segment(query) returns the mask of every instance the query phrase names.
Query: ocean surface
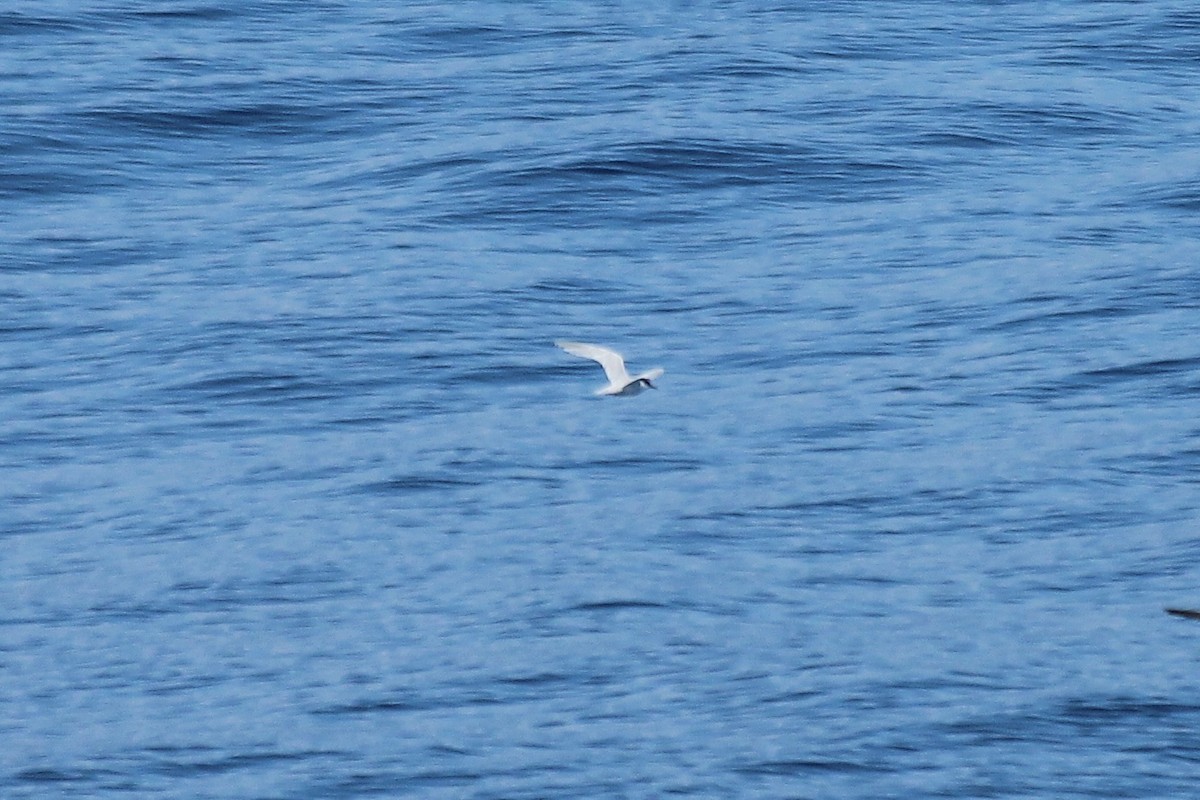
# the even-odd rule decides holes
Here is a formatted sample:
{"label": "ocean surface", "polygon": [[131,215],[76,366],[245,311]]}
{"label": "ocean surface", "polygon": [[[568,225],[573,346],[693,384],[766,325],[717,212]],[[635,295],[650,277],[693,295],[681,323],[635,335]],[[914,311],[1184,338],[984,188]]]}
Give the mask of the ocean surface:
{"label": "ocean surface", "polygon": [[[291,2],[54,0],[6,5],[0,21],[0,797],[285,800],[308,798],[1182,798],[1200,786],[1200,623],[1165,615],[1165,606],[1200,607],[1200,11],[1193,0],[1002,2]],[[664,367],[657,389],[632,398],[595,398],[602,370],[553,347],[561,338],[618,348],[634,370]]]}

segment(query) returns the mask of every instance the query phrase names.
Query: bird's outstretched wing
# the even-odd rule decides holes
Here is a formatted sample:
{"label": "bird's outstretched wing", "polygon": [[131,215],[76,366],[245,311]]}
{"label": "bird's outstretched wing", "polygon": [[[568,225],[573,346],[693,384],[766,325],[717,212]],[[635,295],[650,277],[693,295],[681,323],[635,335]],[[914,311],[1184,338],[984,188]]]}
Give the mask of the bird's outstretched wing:
{"label": "bird's outstretched wing", "polygon": [[597,345],[583,343],[563,341],[555,341],[556,346],[573,355],[597,361],[603,368],[610,382],[615,385],[622,385],[630,380],[622,356],[614,351]]}

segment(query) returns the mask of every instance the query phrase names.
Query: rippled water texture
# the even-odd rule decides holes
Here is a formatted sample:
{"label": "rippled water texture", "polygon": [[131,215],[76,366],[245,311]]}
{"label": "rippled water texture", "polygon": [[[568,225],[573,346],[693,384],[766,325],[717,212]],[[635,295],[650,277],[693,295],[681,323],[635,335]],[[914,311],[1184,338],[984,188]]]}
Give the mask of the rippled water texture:
{"label": "rippled water texture", "polygon": [[[47,2],[0,9],[0,781],[4,798],[595,798],[599,797],[910,798],[1187,797],[1200,760],[1200,624],[1162,609],[1200,607],[1200,266],[1200,14],[1186,2],[560,3],[178,2]],[[596,399],[602,370],[552,347],[557,338],[617,347],[635,371],[665,367],[658,389],[630,398]]]}

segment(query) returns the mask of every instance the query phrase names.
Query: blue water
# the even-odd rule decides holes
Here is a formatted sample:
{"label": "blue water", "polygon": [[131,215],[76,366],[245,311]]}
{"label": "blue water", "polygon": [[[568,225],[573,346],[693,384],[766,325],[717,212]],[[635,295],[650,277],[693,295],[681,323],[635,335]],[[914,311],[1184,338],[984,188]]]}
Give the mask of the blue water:
{"label": "blue water", "polygon": [[[57,2],[0,10],[0,797],[11,798],[958,798],[1186,798],[1200,773],[1200,624],[1163,614],[1163,607],[1200,605],[1200,20],[1193,2],[548,3],[480,2]],[[600,400],[601,370],[552,347],[560,337],[617,346],[635,369],[666,368],[656,393]]]}

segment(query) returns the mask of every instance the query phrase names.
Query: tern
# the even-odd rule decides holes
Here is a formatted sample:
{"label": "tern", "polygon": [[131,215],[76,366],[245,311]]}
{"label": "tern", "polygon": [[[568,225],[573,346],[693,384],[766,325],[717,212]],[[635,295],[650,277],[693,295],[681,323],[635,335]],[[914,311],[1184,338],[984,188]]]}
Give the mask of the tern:
{"label": "tern", "polygon": [[628,374],[622,356],[613,350],[598,345],[564,341],[555,341],[556,346],[575,356],[594,360],[602,366],[609,381],[609,385],[598,389],[595,394],[601,396],[629,396],[638,394],[646,388],[656,389],[652,382],[664,373],[664,369],[656,368],[632,377]]}

